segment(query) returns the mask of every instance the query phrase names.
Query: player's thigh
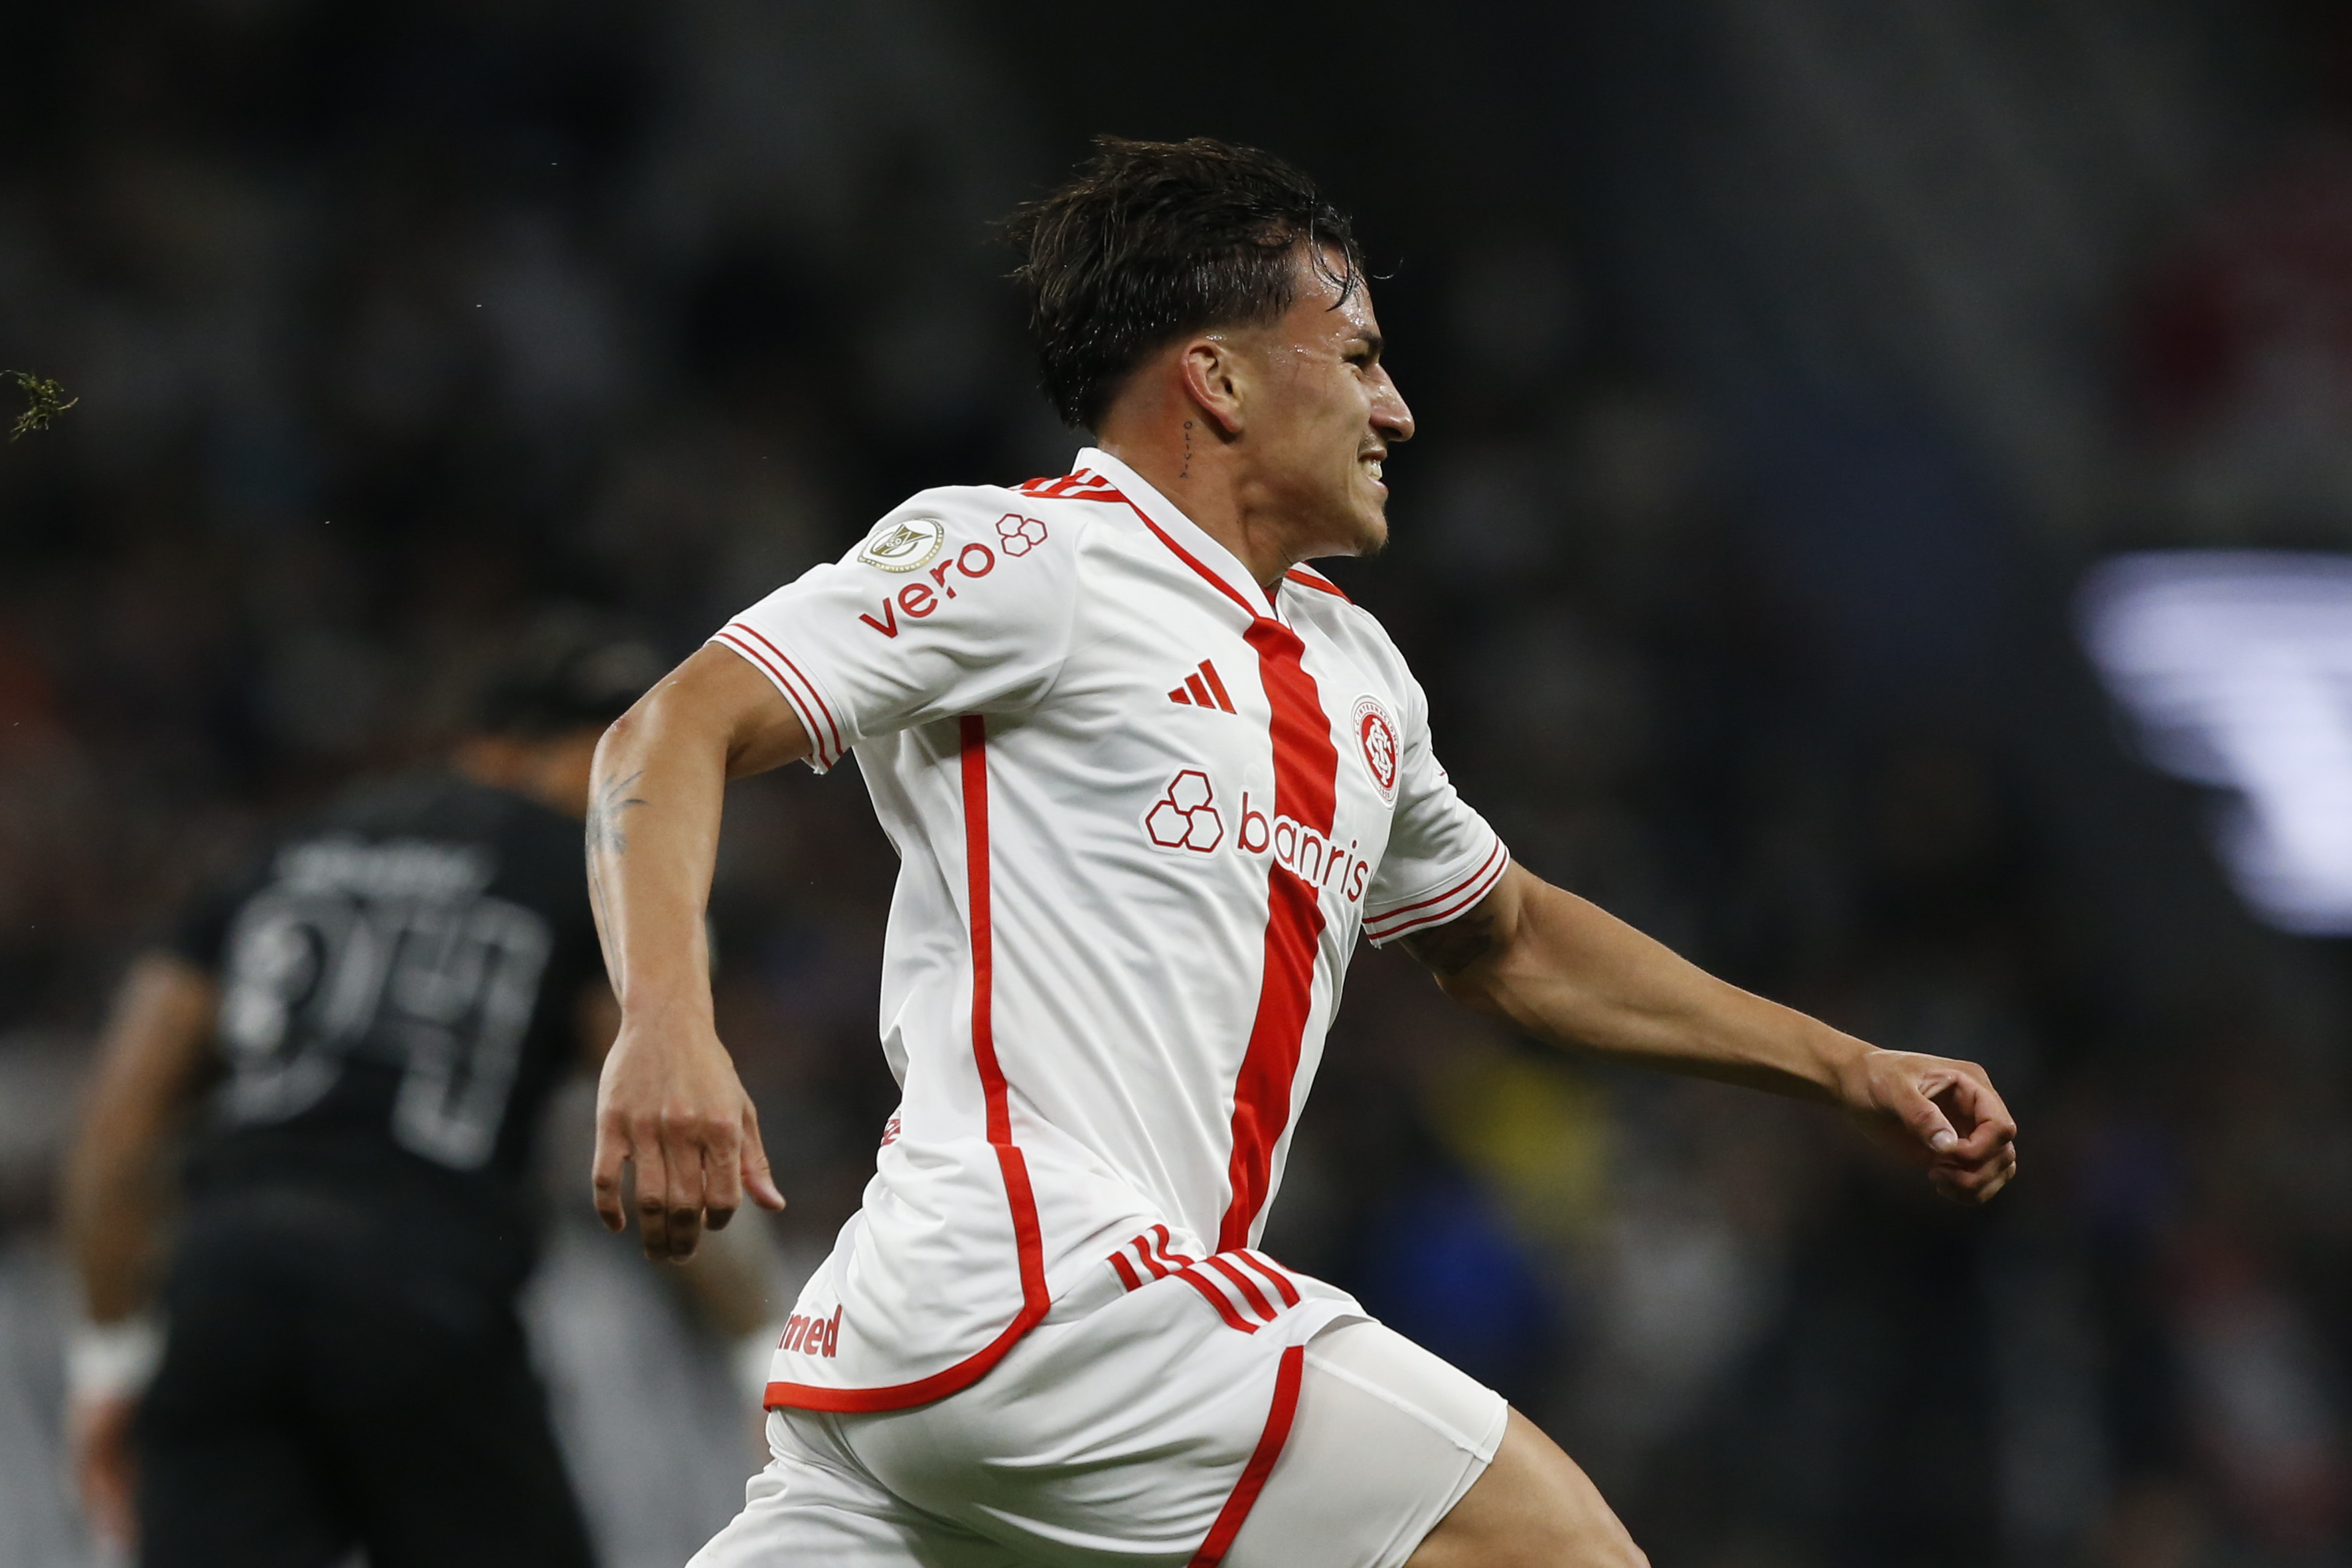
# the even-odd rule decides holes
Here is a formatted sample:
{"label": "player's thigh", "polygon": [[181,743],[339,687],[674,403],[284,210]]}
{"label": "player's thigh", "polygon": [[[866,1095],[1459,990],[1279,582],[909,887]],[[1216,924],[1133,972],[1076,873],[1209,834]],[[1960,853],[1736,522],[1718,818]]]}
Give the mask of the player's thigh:
{"label": "player's thigh", "polygon": [[1382,1324],[1359,1320],[1327,1330],[1307,1343],[1297,1405],[1283,1447],[1228,1552],[1225,1568],[1399,1568],[1489,1467],[1505,1436],[1509,1409],[1499,1394]]}
{"label": "player's thigh", "polygon": [[377,1360],[358,1367],[340,1357],[320,1373],[335,1389],[327,1399],[352,1496],[352,1510],[373,1568],[585,1568],[593,1562],[583,1518],[553,1433],[543,1394],[507,1303],[493,1298],[480,1301],[478,1318],[421,1323],[412,1312],[385,1326]]}
{"label": "player's thigh", "polygon": [[1583,1471],[1532,1422],[1515,1410],[1493,1462],[1407,1560],[1407,1568],[1646,1568],[1647,1560]]}
{"label": "player's thigh", "polygon": [[1016,1568],[1017,1561],[1008,1551],[959,1526],[926,1514],[890,1493],[849,1454],[823,1419],[775,1412],[768,1419],[772,1461],[747,1484],[745,1508],[692,1559],[688,1568],[798,1568],[806,1563],[829,1568]]}
{"label": "player's thigh", "polygon": [[233,1247],[183,1247],[175,1258],[165,1294],[171,1315],[163,1364],[141,1407],[138,1424],[141,1562],[147,1568],[323,1568],[345,1552],[353,1539],[334,1468],[299,1398],[299,1367],[290,1354],[283,1284]]}

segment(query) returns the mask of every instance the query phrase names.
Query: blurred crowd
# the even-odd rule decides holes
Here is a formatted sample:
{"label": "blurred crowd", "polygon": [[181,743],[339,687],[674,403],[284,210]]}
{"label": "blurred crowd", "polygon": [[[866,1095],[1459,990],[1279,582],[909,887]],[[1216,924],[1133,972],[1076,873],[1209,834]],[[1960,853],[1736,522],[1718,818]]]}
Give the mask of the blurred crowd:
{"label": "blurred crowd", "polygon": [[[2002,662],[2006,685],[1886,681],[1845,666],[1781,549],[1743,431],[1638,330],[1580,234],[1572,190],[1481,223],[1362,153],[1331,178],[1370,234],[1394,365],[1424,433],[1395,460],[1392,550],[1332,574],[1388,623],[1431,692],[1440,753],[1522,860],[1730,977],[1875,1040],[1982,1061],[2024,1123],[2022,1178],[1984,1215],[1940,1205],[1915,1173],[1818,1109],[1557,1059],[1452,1009],[1401,955],[1362,955],[1266,1244],[1511,1396],[1586,1463],[1659,1563],[1765,1565],[2335,1563],[2352,1547],[2352,1113],[2344,1066],[2352,1006],[2339,951],[2231,927],[2166,988],[2123,975],[2111,952],[2146,901],[2202,892],[2087,878],[2010,705],[2083,679],[2055,633]],[[53,1173],[93,1026],[124,960],[283,813],[446,745],[488,657],[551,605],[618,609],[676,655],[922,485],[1062,473],[1076,445],[1034,392],[990,223],[1078,157],[1087,131],[1259,135],[1313,165],[1328,123],[1181,119],[1081,123],[1051,79],[1091,67],[1077,8],[760,0],[328,7],[288,0],[0,6],[0,365],[58,378],[79,405],[0,451],[0,1564],[89,1563],[58,1464],[57,1341],[68,1294],[49,1238]],[[2099,307],[2106,393],[2146,503],[2105,542],[2352,543],[2352,140],[2317,117],[2264,142],[2147,233]],[[894,1092],[874,1040],[874,978],[895,864],[854,780],[793,773],[735,786],[714,900],[720,1031],[743,1066],[790,1207],[773,1225],[803,1268],[855,1206]],[[533,1312],[567,1436],[613,1568],[677,1561],[727,1514],[751,1464],[743,1383],[646,1269],[587,1226],[578,1095],[549,1152],[554,1234]],[[2063,597],[2066,549],[2019,550],[2020,599]],[[2154,837],[2123,858],[2210,872]],[[2190,843],[2186,801],[2139,831]],[[1498,140],[1535,183],[1548,148]]]}

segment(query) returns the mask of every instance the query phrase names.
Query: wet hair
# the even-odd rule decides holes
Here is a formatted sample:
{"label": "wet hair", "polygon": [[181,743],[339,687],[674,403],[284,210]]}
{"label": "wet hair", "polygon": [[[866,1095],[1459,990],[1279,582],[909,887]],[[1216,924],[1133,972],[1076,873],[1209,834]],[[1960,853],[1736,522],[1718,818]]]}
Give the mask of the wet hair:
{"label": "wet hair", "polygon": [[1003,230],[1022,258],[1013,275],[1027,293],[1029,328],[1045,392],[1066,424],[1095,429],[1129,375],[1147,353],[1179,336],[1209,328],[1265,323],[1280,316],[1296,299],[1297,277],[1292,258],[1300,247],[1345,297],[1362,282],[1362,260],[1349,218],[1325,199],[1307,174],[1274,154],[1203,137],[1162,143],[1102,135],[1092,158],[1067,184],[1016,211]]}

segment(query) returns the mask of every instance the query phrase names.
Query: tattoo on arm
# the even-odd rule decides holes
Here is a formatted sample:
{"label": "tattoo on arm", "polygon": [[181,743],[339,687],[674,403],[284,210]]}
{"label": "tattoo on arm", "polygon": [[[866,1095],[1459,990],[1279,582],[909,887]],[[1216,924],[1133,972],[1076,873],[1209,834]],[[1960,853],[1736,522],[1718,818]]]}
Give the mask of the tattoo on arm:
{"label": "tattoo on arm", "polygon": [[621,819],[627,809],[647,804],[646,800],[629,793],[643,776],[642,769],[621,779],[603,782],[590,802],[586,819],[585,837],[590,852],[607,848],[616,854],[626,852],[628,841]]}
{"label": "tattoo on arm", "polygon": [[1475,910],[1448,923],[1403,939],[1405,949],[1442,978],[1455,975],[1496,950],[1496,917],[1484,908]]}

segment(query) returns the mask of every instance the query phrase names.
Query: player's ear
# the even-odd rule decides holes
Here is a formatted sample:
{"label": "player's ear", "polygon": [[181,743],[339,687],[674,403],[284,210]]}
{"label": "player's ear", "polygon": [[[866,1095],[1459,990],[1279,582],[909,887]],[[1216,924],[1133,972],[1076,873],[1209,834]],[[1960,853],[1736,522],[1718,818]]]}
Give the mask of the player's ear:
{"label": "player's ear", "polygon": [[1223,334],[1203,334],[1186,342],[1179,353],[1178,365],[1186,394],[1221,433],[1229,437],[1242,434],[1246,375],[1234,341]]}

